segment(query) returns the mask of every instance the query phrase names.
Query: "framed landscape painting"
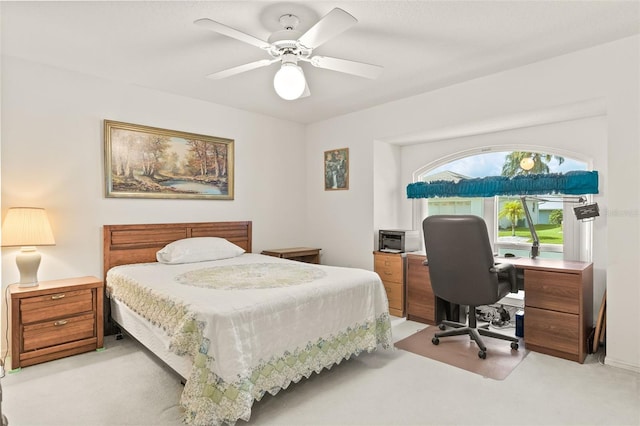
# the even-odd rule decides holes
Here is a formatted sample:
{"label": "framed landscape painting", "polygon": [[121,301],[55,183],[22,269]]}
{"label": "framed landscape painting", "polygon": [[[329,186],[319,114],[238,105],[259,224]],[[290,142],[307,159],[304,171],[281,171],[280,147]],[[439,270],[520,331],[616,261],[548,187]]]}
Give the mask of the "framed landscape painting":
{"label": "framed landscape painting", "polygon": [[325,185],[325,190],[349,190],[349,152],[348,148],[342,148],[326,151],[324,153],[324,163]]}
{"label": "framed landscape painting", "polygon": [[234,196],[234,140],[114,121],[104,120],[106,197],[145,198],[223,199],[232,200]]}

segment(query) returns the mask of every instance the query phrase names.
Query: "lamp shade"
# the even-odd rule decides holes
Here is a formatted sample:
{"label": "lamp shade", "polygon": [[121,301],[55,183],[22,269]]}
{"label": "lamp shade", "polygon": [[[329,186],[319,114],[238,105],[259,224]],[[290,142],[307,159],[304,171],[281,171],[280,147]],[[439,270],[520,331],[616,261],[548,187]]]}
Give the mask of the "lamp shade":
{"label": "lamp shade", "polygon": [[45,210],[41,208],[21,207],[9,208],[2,226],[2,246],[28,246],[55,245],[55,242],[50,224]]}
{"label": "lamp shade", "polygon": [[282,98],[286,100],[294,100],[299,98],[304,93],[306,85],[305,77],[302,68],[296,64],[285,62],[276,73],[274,79],[274,88],[277,94]]}

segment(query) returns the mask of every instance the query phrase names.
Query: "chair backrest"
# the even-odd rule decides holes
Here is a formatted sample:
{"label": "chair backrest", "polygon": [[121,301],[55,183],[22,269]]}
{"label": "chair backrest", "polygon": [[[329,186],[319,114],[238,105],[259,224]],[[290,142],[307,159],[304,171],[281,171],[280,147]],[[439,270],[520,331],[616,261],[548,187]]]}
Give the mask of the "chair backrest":
{"label": "chair backrest", "polygon": [[443,299],[457,304],[478,306],[497,302],[498,286],[498,274],[490,271],[494,264],[494,258],[486,225],[483,219],[477,216],[469,215],[434,215],[426,218],[423,222],[423,229],[426,252],[432,288],[435,295]]}

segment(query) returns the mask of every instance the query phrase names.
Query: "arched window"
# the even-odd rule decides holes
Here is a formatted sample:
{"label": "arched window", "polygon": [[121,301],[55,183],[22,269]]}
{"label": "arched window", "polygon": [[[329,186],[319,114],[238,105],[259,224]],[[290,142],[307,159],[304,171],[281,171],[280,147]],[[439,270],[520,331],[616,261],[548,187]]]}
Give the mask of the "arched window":
{"label": "arched window", "polygon": [[[532,238],[520,197],[497,196],[493,198],[433,198],[420,200],[420,222],[427,216],[437,214],[473,214],[484,218],[493,237],[494,250],[501,255],[509,253],[521,257],[529,256],[532,242]],[[587,170],[587,164],[577,159],[541,152],[509,151],[490,152],[451,158],[447,158],[446,162],[428,169],[423,169],[417,177],[418,181],[454,180],[492,176],[512,176],[520,174],[543,173],[562,173],[575,170]],[[586,226],[575,219],[572,211],[576,197],[563,197],[559,195],[528,197],[526,201],[533,224],[540,241],[540,257],[559,258],[570,260],[589,260],[591,249],[590,243],[591,235],[590,225]]]}

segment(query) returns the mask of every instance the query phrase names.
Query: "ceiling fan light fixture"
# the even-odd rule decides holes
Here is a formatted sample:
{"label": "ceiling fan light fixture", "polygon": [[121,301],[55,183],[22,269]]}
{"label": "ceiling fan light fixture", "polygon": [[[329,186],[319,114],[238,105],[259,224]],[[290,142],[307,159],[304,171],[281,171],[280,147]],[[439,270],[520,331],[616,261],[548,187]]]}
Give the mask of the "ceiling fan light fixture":
{"label": "ceiling fan light fixture", "polygon": [[274,88],[277,94],[282,98],[286,100],[294,100],[299,98],[304,93],[306,85],[305,77],[302,68],[295,63],[285,62],[276,73],[274,79]]}

